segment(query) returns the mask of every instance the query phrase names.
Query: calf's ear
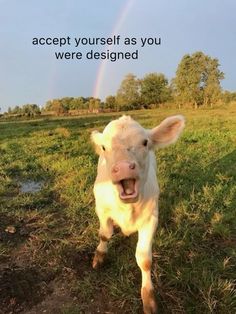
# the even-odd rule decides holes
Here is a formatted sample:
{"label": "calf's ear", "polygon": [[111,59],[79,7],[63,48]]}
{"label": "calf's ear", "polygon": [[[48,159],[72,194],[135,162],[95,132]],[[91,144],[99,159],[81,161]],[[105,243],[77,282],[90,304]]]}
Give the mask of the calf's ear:
{"label": "calf's ear", "polygon": [[150,135],[151,140],[155,146],[160,147],[164,147],[177,141],[185,125],[185,120],[183,116],[181,115],[175,115],[177,116],[172,116],[167,118],[160,123],[160,125],[150,130],[149,137]]}
{"label": "calf's ear", "polygon": [[97,131],[93,131],[91,135],[91,140],[94,145],[96,153],[99,154],[100,154],[102,150],[101,149],[103,138],[103,134]]}

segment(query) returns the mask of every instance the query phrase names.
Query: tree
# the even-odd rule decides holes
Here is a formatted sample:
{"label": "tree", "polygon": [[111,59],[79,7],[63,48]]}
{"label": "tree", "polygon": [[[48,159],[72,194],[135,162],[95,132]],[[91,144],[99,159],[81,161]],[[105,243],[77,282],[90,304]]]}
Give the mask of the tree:
{"label": "tree", "polygon": [[188,103],[193,105],[196,107],[203,104],[207,105],[211,105],[220,98],[221,87],[220,86],[220,82],[224,77],[224,73],[219,70],[219,64],[218,59],[214,59],[207,55],[201,52],[197,52],[191,55],[188,54],[183,57],[178,67],[176,72],[176,76],[174,80],[175,89],[177,101],[181,103]]}
{"label": "tree", "polygon": [[233,101],[236,101],[236,92],[231,92],[227,90],[226,90],[222,93],[221,97],[222,95],[222,101],[223,101],[227,104]]}
{"label": "tree", "polygon": [[105,100],[105,108],[113,110],[117,110],[117,101],[115,96],[109,95],[111,96],[107,96]]}
{"label": "tree", "polygon": [[60,101],[60,102],[65,110],[68,111],[71,109],[71,103],[72,103],[74,98],[72,97],[63,97],[65,98],[61,98]]}
{"label": "tree", "polygon": [[117,92],[117,98],[116,96],[118,106],[120,110],[137,109],[140,105],[140,81],[136,79],[136,76],[132,74],[127,74],[121,83],[120,87]]}
{"label": "tree", "polygon": [[88,103],[89,111],[91,112],[95,112],[99,111],[101,104],[101,100],[98,98],[90,97]]}
{"label": "tree", "polygon": [[64,107],[60,101],[60,99],[53,99],[51,102],[51,110],[55,112],[57,116],[58,115],[62,115],[67,113],[68,111],[68,109]]}
{"label": "tree", "polygon": [[204,96],[204,103],[205,105],[209,105],[212,107],[214,103],[220,99],[221,95],[221,89],[220,82],[224,77],[224,73],[220,71],[219,72],[218,66],[219,68],[219,63],[217,59],[210,59],[209,57],[208,63],[207,61],[205,67],[205,71],[206,79],[205,77]]}
{"label": "tree", "polygon": [[70,105],[70,109],[75,110],[80,110],[85,108],[85,101],[84,97],[76,97],[78,98],[74,98],[71,102]]}
{"label": "tree", "polygon": [[150,107],[150,105],[154,104],[158,104],[167,101],[170,96],[170,90],[168,87],[168,79],[163,75],[165,74],[151,73],[145,76],[141,81],[141,98],[146,107]]}
{"label": "tree", "polygon": [[16,106],[12,109],[12,114],[21,114],[21,109],[18,105]]}
{"label": "tree", "polygon": [[40,108],[35,104],[26,104],[20,109],[20,113],[24,116],[33,117],[41,114]]}
{"label": "tree", "polygon": [[48,100],[43,107],[43,110],[46,111],[51,111],[52,109],[52,100]]}
{"label": "tree", "polygon": [[17,115],[22,116],[33,117],[41,114],[41,111],[38,105],[36,104],[26,104],[21,107],[20,106],[16,106],[13,108],[9,107],[7,113],[7,115],[11,116],[12,115]]}

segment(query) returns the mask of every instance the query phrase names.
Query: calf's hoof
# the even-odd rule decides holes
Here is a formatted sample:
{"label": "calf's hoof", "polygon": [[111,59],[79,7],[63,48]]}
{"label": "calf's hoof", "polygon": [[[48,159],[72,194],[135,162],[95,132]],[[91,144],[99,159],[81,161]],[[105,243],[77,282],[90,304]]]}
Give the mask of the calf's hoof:
{"label": "calf's hoof", "polygon": [[142,300],[143,302],[143,306],[144,314],[157,314],[157,304],[153,289],[148,289],[145,287],[143,287],[141,291]]}
{"label": "calf's hoof", "polygon": [[94,269],[98,269],[103,265],[105,258],[106,254],[105,252],[101,252],[98,250],[96,250],[95,253],[92,264],[92,266]]}

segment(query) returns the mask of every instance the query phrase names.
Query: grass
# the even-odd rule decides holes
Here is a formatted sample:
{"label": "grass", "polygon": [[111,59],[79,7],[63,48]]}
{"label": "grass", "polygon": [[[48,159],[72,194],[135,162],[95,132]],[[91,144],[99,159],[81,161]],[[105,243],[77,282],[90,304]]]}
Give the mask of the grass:
{"label": "grass", "polygon": [[[95,129],[101,130],[117,113],[77,118],[45,119],[32,121],[0,122],[0,304],[3,304],[0,313],[26,311],[36,305],[38,313],[42,313],[41,301],[51,309],[47,296],[51,295],[54,303],[52,313],[141,313],[142,309],[139,291],[141,280],[140,272],[136,264],[134,256],[137,234],[126,238],[119,233],[114,235],[109,246],[109,254],[107,264],[102,271],[96,272],[91,269],[92,254],[97,244],[98,219],[95,214],[92,190],[96,174],[97,158],[90,143],[90,132]],[[187,120],[187,126],[181,139],[174,145],[157,152],[158,174],[161,189],[160,204],[160,219],[158,231],[153,244],[153,279],[156,290],[160,313],[236,313],[236,307],[236,149],[236,109],[225,109],[199,110],[180,110]],[[134,111],[129,113],[144,126],[150,128],[155,126],[167,116],[179,112],[169,109]],[[43,188],[35,193],[20,193],[21,183],[29,180],[43,182]],[[13,232],[9,232],[9,227],[14,227]]]}

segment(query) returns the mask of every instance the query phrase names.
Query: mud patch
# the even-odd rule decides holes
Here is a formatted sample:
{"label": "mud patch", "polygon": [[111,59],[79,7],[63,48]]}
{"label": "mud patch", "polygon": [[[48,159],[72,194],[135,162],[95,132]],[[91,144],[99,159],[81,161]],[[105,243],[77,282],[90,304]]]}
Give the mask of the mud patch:
{"label": "mud patch", "polygon": [[0,278],[0,302],[1,306],[0,311],[1,314],[10,313],[17,313],[21,312],[25,308],[30,308],[35,304],[39,302],[52,292],[49,286],[50,281],[53,280],[54,276],[53,273],[48,270],[44,269],[39,270],[34,267],[26,267],[11,266],[1,269]]}
{"label": "mud patch", "polygon": [[71,268],[76,274],[78,278],[82,277],[92,271],[92,264],[93,252],[82,251],[78,251],[77,252],[75,248],[70,247],[65,250],[62,255],[62,259],[64,266]]}
{"label": "mud patch", "polygon": [[76,300],[70,294],[70,288],[71,290],[70,284],[74,279],[73,274],[65,271],[61,276],[60,278],[56,278],[52,283],[50,283],[51,288],[53,291],[51,294],[46,296],[44,300],[31,308],[31,309],[27,311],[27,310],[22,313],[27,314],[42,314],[40,313],[60,314],[64,313],[70,306],[73,310],[72,313],[75,313],[74,309],[76,306]]}
{"label": "mud patch", "polygon": [[30,235],[36,228],[35,223],[34,225],[35,219],[33,218],[25,219],[17,217],[14,217],[7,214],[1,214],[0,212],[0,242],[1,242],[8,245],[15,245],[27,239]]}

